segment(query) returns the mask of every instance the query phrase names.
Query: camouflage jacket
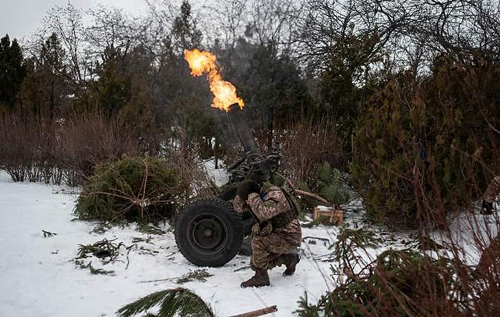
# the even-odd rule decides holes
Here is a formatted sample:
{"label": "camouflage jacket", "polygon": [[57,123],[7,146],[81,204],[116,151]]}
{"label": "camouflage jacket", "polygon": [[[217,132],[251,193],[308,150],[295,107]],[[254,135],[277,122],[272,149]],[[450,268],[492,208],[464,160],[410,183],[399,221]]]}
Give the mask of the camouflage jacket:
{"label": "camouflage jacket", "polygon": [[296,245],[300,245],[301,239],[301,230],[299,222],[296,215],[282,227],[273,226],[273,219],[278,218],[284,214],[294,214],[291,206],[282,190],[278,187],[264,183],[263,196],[256,193],[250,193],[247,200],[243,203],[238,196],[234,199],[233,204],[237,212],[242,213],[250,209],[259,222],[252,229],[252,235],[266,235],[271,233],[275,233],[281,235],[290,243]]}

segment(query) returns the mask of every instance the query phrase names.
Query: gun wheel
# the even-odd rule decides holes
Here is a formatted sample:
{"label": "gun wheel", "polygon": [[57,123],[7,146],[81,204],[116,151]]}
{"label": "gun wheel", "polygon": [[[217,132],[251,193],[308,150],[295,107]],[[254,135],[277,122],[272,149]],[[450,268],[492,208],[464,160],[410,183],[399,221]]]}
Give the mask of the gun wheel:
{"label": "gun wheel", "polygon": [[204,198],[195,201],[186,206],[184,210],[177,220],[175,231],[176,242],[179,248],[184,257],[194,264],[200,266],[218,267],[223,265],[233,259],[240,249],[243,240],[244,234],[240,216],[233,208],[231,204],[218,198]]}

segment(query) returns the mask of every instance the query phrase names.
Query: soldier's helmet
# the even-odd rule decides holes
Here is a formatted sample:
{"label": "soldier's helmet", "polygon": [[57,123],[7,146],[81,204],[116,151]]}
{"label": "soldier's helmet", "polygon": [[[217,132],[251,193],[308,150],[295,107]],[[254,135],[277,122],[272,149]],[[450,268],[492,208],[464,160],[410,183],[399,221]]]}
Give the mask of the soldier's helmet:
{"label": "soldier's helmet", "polygon": [[270,173],[269,164],[266,159],[257,164],[253,164],[251,171],[249,175],[249,178],[258,183],[259,185],[269,180],[270,176]]}

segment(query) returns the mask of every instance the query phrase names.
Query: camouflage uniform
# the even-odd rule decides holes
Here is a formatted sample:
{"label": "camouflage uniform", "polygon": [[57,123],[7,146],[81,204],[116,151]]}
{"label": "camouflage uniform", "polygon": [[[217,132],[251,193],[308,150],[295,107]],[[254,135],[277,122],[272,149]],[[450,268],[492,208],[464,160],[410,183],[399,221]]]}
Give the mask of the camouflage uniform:
{"label": "camouflage uniform", "polygon": [[301,230],[297,215],[281,188],[265,183],[262,190],[264,197],[256,193],[250,193],[246,202],[242,202],[237,195],[233,203],[237,212],[242,213],[249,209],[259,221],[252,227],[252,249],[253,253],[251,261],[251,265],[253,269],[269,269],[280,265],[285,264],[285,258],[281,255],[292,253],[301,243]]}
{"label": "camouflage uniform", "polygon": [[496,176],[491,182],[487,188],[487,189],[484,194],[484,200],[488,203],[493,203],[498,195],[500,194],[500,176]]}

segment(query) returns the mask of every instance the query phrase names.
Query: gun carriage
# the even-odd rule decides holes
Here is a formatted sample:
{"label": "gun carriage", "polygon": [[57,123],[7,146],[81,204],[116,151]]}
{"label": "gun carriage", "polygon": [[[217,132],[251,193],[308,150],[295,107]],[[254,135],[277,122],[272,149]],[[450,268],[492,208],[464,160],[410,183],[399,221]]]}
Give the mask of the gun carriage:
{"label": "gun carriage", "polygon": [[248,213],[238,214],[234,209],[231,202],[236,197],[236,184],[246,178],[250,178],[258,182],[267,181],[272,173],[277,170],[281,157],[279,149],[279,144],[274,146],[268,154],[262,154],[246,121],[239,105],[235,103],[229,107],[227,114],[235,129],[245,154],[229,167],[230,179],[225,188],[218,197],[213,197],[197,199],[186,206],[177,221],[175,229],[175,238],[180,251],[189,261],[196,265],[213,267],[222,266],[233,258],[241,248],[244,237],[249,234],[254,223],[253,217]]}

